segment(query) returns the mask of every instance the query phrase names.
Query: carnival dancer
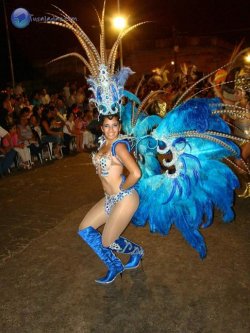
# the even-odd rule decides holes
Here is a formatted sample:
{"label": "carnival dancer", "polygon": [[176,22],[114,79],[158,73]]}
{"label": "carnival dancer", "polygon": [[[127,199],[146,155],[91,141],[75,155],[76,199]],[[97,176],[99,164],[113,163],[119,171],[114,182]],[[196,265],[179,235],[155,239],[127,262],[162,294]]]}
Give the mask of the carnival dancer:
{"label": "carnival dancer", "polygon": [[[105,197],[94,206],[85,217],[80,225],[79,234],[107,266],[108,271],[105,277],[95,281],[104,284],[111,282],[126,269],[132,269],[138,267],[144,253],[142,248],[138,245],[120,236],[130,221],[139,204],[139,198],[137,193],[133,187],[140,177],[141,173],[139,167],[129,152],[130,148],[127,140],[120,140],[119,135],[121,126],[119,118],[121,114],[121,101],[124,89],[124,85],[129,75],[133,73],[129,68],[122,68],[118,74],[115,74],[115,61],[119,43],[121,39],[131,30],[144,22],[138,24],[123,31],[115,42],[108,58],[106,52],[104,30],[104,22],[105,2],[104,4],[102,16],[99,20],[101,29],[100,46],[100,54],[96,49],[92,42],[76,23],[64,12],[60,9],[56,7],[59,11],[61,16],[59,20],[47,22],[70,29],[77,37],[80,41],[88,57],[88,61],[80,55],[76,53],[69,54],[65,56],[76,56],[82,60],[92,76],[87,80],[95,97],[89,101],[94,102],[99,112],[102,122],[103,141],[97,154],[93,156],[93,161],[96,167],[97,172],[100,177],[105,193]],[[130,254],[130,259],[124,267],[121,261],[114,255],[112,250],[123,253]],[[96,229],[105,223],[102,237]],[[124,178],[123,171],[125,167],[128,172],[128,177]],[[55,18],[60,17],[54,14]]]}
{"label": "carnival dancer", "polygon": [[[241,43],[239,45],[233,53],[230,67],[228,68],[231,70],[227,73],[225,69],[217,72],[214,81],[216,89],[214,88],[216,95],[223,100],[224,105],[231,106],[233,112],[224,118],[231,126],[235,135],[244,139],[239,144],[241,151],[241,157],[229,162],[234,166],[237,173],[239,173],[244,187],[243,191],[239,192],[237,197],[246,198],[250,197],[250,170],[249,166],[250,150],[250,80],[249,47],[240,51]],[[245,111],[239,113],[237,110]]]}
{"label": "carnival dancer", "polygon": [[[139,197],[136,191],[133,187],[140,177],[141,173],[137,164],[129,152],[130,149],[128,141],[119,139],[119,134],[121,129],[121,125],[117,114],[102,117],[102,122],[103,142],[98,152],[93,155],[93,161],[97,172],[101,180],[105,195],[86,215],[80,225],[79,229],[79,234],[96,253],[109,269],[107,275],[103,278],[96,280],[99,283],[109,283],[113,281],[117,275],[127,269],[136,268],[143,256],[143,249],[138,245],[125,238],[120,236],[129,223],[137,208],[139,203]],[[113,254],[112,250],[132,255],[125,267],[118,258]],[[96,230],[104,223],[104,227],[102,235]],[[126,179],[123,175],[123,171],[124,167],[128,170],[128,175]]]}
{"label": "carnival dancer", "polygon": [[244,191],[238,195],[239,197],[246,198],[250,197],[250,171],[249,167],[250,149],[250,141],[249,143],[250,137],[250,64],[244,64],[246,65],[242,68],[237,77],[235,87],[235,93],[239,99],[235,104],[247,110],[244,118],[236,118],[234,121],[234,126],[235,124],[234,131],[235,134],[247,139],[243,141],[240,147],[241,149],[241,159],[235,162],[243,169],[247,169],[247,177]]}

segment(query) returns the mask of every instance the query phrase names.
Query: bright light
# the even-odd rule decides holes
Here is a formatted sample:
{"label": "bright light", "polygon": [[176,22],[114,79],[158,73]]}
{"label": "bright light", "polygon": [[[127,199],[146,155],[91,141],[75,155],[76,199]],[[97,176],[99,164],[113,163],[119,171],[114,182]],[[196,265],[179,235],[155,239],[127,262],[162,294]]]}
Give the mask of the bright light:
{"label": "bright light", "polygon": [[174,66],[175,64],[175,62],[173,61],[171,61],[171,65]]}
{"label": "bright light", "polygon": [[250,62],[250,54],[247,54],[245,57],[245,62],[249,64]]}
{"label": "bright light", "polygon": [[115,17],[113,21],[113,24],[115,28],[119,30],[123,30],[126,26],[126,19],[124,17],[118,16],[120,17]]}

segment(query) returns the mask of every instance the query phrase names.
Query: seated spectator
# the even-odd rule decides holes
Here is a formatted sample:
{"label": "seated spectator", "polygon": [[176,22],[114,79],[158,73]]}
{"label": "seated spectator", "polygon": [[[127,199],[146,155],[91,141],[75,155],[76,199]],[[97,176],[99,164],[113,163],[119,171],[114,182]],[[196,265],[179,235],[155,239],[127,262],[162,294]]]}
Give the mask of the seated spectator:
{"label": "seated spectator", "polygon": [[100,123],[99,124],[98,117],[99,113],[96,107],[95,109],[94,107],[93,112],[93,118],[89,123],[86,128],[87,130],[93,134],[95,138],[94,141],[95,145],[97,145],[98,141],[98,136],[99,138],[102,134]]}
{"label": "seated spectator", "polygon": [[42,147],[42,144],[41,139],[42,135],[41,126],[40,126],[43,109],[44,108],[43,105],[38,106],[40,107],[35,106],[33,107],[32,114],[29,120],[29,123],[32,130],[34,136],[38,142],[40,147]]}
{"label": "seated spectator", "polygon": [[24,94],[24,89],[22,85],[22,83],[18,83],[15,88],[14,90],[14,94],[17,96],[22,96],[23,92]]}
{"label": "seated spectator", "polygon": [[14,106],[14,110],[16,117],[17,118],[18,118],[21,112],[22,108],[24,108],[25,104],[24,106],[24,98],[22,96],[19,96],[16,98],[16,102]]}
{"label": "seated spectator", "polygon": [[9,115],[7,107],[8,102],[7,102],[9,98],[7,94],[6,93],[2,93],[0,96],[0,126],[6,130],[7,131],[9,123],[9,120],[8,115]]}
{"label": "seated spectator", "polygon": [[19,144],[22,144],[30,149],[31,154],[37,156],[39,159],[39,155],[41,152],[41,146],[38,140],[35,136],[29,124],[29,121],[27,117],[27,113],[25,112],[21,114],[17,128],[18,140]]}
{"label": "seated spectator", "polygon": [[78,89],[76,93],[76,97],[75,95],[76,102],[79,108],[81,108],[83,111],[83,105],[85,98],[84,91],[82,87],[78,88]]}
{"label": "seated spectator", "polygon": [[66,147],[66,152],[69,153],[70,149],[70,144],[74,138],[76,139],[76,143],[77,149],[78,152],[82,151],[81,147],[82,141],[82,134],[76,127],[74,118],[74,114],[72,112],[67,115],[67,121],[66,121],[63,129],[64,135],[64,143]]}
{"label": "seated spectator", "polygon": [[44,108],[43,105],[38,106],[34,106],[32,110],[32,113],[30,117],[30,125],[32,129],[33,127],[36,131],[36,127],[40,127],[41,117],[42,119],[42,113]]}
{"label": "seated spectator", "polygon": [[40,106],[38,105],[42,104],[40,99],[40,95],[39,95],[38,91],[35,91],[32,97],[31,102],[33,106]]}
{"label": "seated spectator", "polygon": [[12,149],[11,144],[11,139],[9,134],[5,129],[0,126],[0,139],[6,139],[9,143],[9,147],[6,148],[4,147],[0,144],[0,176],[2,176],[7,173],[8,173],[9,169],[14,162],[16,155],[16,151]]}
{"label": "seated spectator", "polygon": [[59,94],[57,93],[53,93],[55,94],[51,94],[50,98],[50,102],[49,105],[56,105]]}
{"label": "seated spectator", "polygon": [[3,141],[3,147],[7,149],[13,148],[18,154],[20,156],[21,160],[20,164],[19,165],[25,169],[30,169],[32,165],[31,158],[31,154],[30,150],[23,142],[19,142],[17,131],[17,127],[16,124],[11,125],[9,129],[10,141],[9,138],[5,138],[1,141]]}
{"label": "seated spectator", "polygon": [[40,99],[42,104],[45,105],[50,103],[50,97],[45,88],[43,88],[40,95]]}
{"label": "seated spectator", "polygon": [[63,144],[63,132],[59,130],[56,130],[52,125],[55,116],[54,113],[54,109],[56,109],[52,106],[51,106],[44,108],[41,121],[42,143],[50,143],[50,142],[54,144],[54,149],[55,157],[58,159],[62,158],[61,149],[61,148]]}
{"label": "seated spectator", "polygon": [[56,109],[57,109],[59,114],[64,118],[65,121],[66,118],[67,110],[66,106],[64,102],[64,100],[62,96],[58,96],[56,103]]}
{"label": "seated spectator", "polygon": [[76,90],[72,90],[71,89],[70,94],[68,101],[68,105],[70,108],[73,104],[77,104],[76,99],[76,94],[77,94]]}
{"label": "seated spectator", "polygon": [[20,117],[24,115],[28,120],[31,116],[32,114],[32,112],[29,107],[23,107],[21,110],[19,118],[20,120]]}
{"label": "seated spectator", "polygon": [[64,95],[66,105],[68,106],[68,102],[70,95],[70,86],[69,82],[66,82],[63,88],[63,97]]}
{"label": "seated spectator", "polygon": [[90,124],[93,119],[93,112],[92,110],[88,110],[84,112],[83,120],[84,124],[83,140],[82,147],[83,151],[84,150],[95,147],[95,136],[87,129],[89,124]]}

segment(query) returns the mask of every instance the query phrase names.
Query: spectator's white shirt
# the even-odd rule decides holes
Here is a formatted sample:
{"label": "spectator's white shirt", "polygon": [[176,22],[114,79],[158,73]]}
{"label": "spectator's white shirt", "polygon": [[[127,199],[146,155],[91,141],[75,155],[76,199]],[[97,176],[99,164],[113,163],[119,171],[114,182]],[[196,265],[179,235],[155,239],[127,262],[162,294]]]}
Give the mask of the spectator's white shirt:
{"label": "spectator's white shirt", "polygon": [[73,131],[75,126],[75,125],[74,121],[71,121],[67,120],[63,128],[63,133],[70,135],[71,135],[73,134],[69,132],[68,127],[69,127],[71,131]]}
{"label": "spectator's white shirt", "polygon": [[43,105],[49,104],[50,102],[50,96],[47,94],[43,96],[41,96],[41,101]]}
{"label": "spectator's white shirt", "polygon": [[8,133],[5,129],[0,126],[0,138],[1,138],[5,137]]}

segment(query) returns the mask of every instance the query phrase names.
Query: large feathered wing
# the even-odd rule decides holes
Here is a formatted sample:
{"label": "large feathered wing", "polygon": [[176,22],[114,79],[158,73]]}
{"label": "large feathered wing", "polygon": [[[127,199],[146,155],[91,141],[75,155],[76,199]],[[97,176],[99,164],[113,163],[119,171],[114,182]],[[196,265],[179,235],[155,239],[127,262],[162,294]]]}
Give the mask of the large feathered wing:
{"label": "large feathered wing", "polygon": [[[193,99],[174,109],[161,121],[154,119],[155,128],[150,135],[142,135],[140,129],[134,131],[137,141],[137,150],[138,160],[142,170],[142,177],[137,186],[137,190],[140,197],[140,205],[133,218],[133,223],[138,226],[144,226],[148,221],[151,231],[167,235],[172,225],[176,226],[188,243],[204,258],[206,254],[206,247],[204,239],[200,232],[200,228],[209,226],[213,220],[213,213],[215,207],[221,211],[223,221],[228,222],[234,218],[233,206],[234,190],[239,184],[237,178],[230,168],[222,160],[232,155],[239,156],[239,148],[232,140],[229,127],[216,113],[216,109],[219,102],[217,99]],[[142,126],[144,119],[138,127]]]}

